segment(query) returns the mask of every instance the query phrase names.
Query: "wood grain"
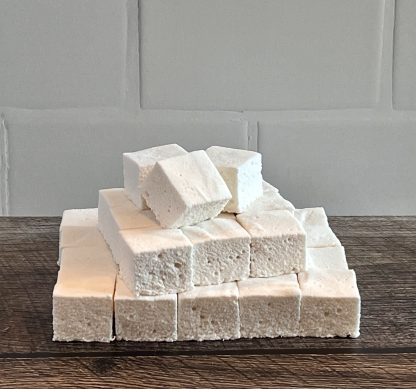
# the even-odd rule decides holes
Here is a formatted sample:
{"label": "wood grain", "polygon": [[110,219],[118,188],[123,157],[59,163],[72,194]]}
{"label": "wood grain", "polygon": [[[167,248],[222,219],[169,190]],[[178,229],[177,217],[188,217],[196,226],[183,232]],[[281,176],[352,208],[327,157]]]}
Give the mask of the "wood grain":
{"label": "wood grain", "polygon": [[[59,343],[52,342],[51,296],[57,274],[58,238],[59,218],[0,218],[0,386],[15,381],[23,385],[26,379],[63,387],[65,378],[70,381],[72,372],[77,372],[75,379],[95,382],[98,387],[111,386],[114,381],[100,380],[107,375],[107,365],[111,364],[111,378],[123,380],[130,376],[155,386],[159,379],[165,383],[187,384],[185,375],[189,378],[188,384],[209,383],[214,387],[228,385],[238,387],[250,386],[249,378],[254,374],[265,386],[272,380],[283,385],[321,387],[346,387],[346,382],[372,387],[386,383],[388,387],[394,386],[395,379],[402,384],[397,387],[416,387],[415,369],[416,337],[416,217],[335,217],[330,219],[331,225],[345,247],[350,267],[356,270],[362,301],[361,337],[357,339],[326,339],[302,338],[237,340],[233,341],[154,343],[115,342],[111,344]],[[102,366],[102,372],[94,370],[94,366]],[[301,381],[305,374],[308,381]]]}
{"label": "wood grain", "polygon": [[47,358],[10,360],[0,360],[0,385],[8,388],[37,387],[56,387],[63,388],[82,387],[111,388],[120,387],[135,388],[142,387],[159,388],[163,386],[171,388],[193,388],[197,387],[218,388],[265,388],[270,387],[305,388],[378,388],[382,387],[393,388],[415,388],[416,380],[416,354],[382,354],[370,355],[365,358],[357,355],[309,355],[283,355],[207,356],[122,357]]}

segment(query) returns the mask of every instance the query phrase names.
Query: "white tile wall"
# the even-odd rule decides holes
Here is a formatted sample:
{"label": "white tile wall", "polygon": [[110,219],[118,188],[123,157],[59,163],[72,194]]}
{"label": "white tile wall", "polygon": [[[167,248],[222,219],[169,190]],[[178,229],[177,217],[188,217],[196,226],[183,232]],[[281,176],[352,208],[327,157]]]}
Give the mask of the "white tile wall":
{"label": "white tile wall", "polygon": [[380,120],[368,121],[349,119],[330,120],[319,118],[301,123],[295,121],[261,122],[259,126],[259,150],[263,155],[265,178],[279,186],[282,194],[293,202],[296,207],[324,206],[330,215],[368,215],[374,214],[407,215],[416,213],[416,176],[413,169],[416,165],[416,120],[394,121]]}
{"label": "white tile wall", "polygon": [[29,108],[90,107],[97,106],[120,106],[122,102],[126,51],[126,0],[100,0],[1,0],[0,5],[0,106]]}
{"label": "white tile wall", "polygon": [[141,0],[1,0],[0,5],[0,114],[4,119],[0,119],[0,215],[60,215],[65,208],[95,206],[99,188],[121,185],[121,153],[168,142],[178,142],[191,150],[215,144],[259,150],[264,153],[264,174],[297,206],[325,205],[330,214],[416,214],[415,148],[416,134],[415,28],[416,8],[412,0],[273,0]]}
{"label": "white tile wall", "polygon": [[403,110],[412,110],[416,109],[416,49],[415,41],[416,35],[416,1],[412,0],[396,0],[396,20],[394,42],[394,101],[395,108]]}
{"label": "white tile wall", "polygon": [[79,113],[72,119],[69,113],[41,116],[29,113],[25,115],[10,114],[8,120],[10,155],[10,212],[14,215],[34,214],[39,215],[60,215],[64,209],[82,207],[97,207],[98,189],[123,186],[121,154],[125,151],[134,151],[160,144],[177,142],[189,150],[204,149],[213,143],[231,147],[247,148],[247,123],[240,120],[224,120],[172,119],[167,120],[150,118],[137,120],[118,115],[95,115]]}
{"label": "white tile wall", "polygon": [[144,0],[141,4],[141,50],[142,107],[155,109],[248,110],[315,109],[362,107],[372,107],[376,104],[381,55],[384,2],[376,0],[273,0],[176,0]]}

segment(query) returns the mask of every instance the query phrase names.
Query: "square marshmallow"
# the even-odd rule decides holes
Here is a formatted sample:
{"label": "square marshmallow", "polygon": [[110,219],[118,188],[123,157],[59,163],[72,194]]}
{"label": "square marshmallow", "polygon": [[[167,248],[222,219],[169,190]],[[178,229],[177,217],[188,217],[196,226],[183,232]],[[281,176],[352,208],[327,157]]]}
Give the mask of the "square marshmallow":
{"label": "square marshmallow", "polygon": [[239,297],[240,321],[240,327],[241,337],[248,338],[259,337],[298,336],[300,309],[300,291],[296,274],[291,274],[268,278],[253,278],[243,281],[238,281]]}
{"label": "square marshmallow", "polygon": [[348,270],[348,266],[345,254],[344,246],[334,246],[336,247],[312,248],[307,248],[306,253],[306,271],[313,270],[321,271],[336,270]]}
{"label": "square marshmallow", "polygon": [[295,216],[302,225],[306,232],[306,246],[309,248],[313,248],[337,246],[341,246],[341,243],[329,226],[327,217],[323,208],[321,207],[314,208],[296,209],[295,212]]}
{"label": "square marshmallow", "polygon": [[286,211],[268,211],[257,215],[243,214],[237,215],[237,220],[246,230],[251,235],[250,266],[250,277],[269,277],[283,274],[296,273],[305,269],[305,232],[302,227],[290,212]]}
{"label": "square marshmallow", "polygon": [[126,193],[133,203],[140,209],[146,209],[147,205],[142,197],[142,186],[144,181],[149,173],[153,168],[156,162],[164,159],[186,154],[187,152],[180,146],[176,144],[169,144],[167,145],[159,146],[135,152],[127,153],[123,153],[123,164],[124,186]]}
{"label": "square marshmallow", "polygon": [[236,220],[220,217],[202,222],[196,225],[185,227],[182,230],[189,239],[193,245],[193,281],[194,285],[213,285],[221,283],[244,279],[248,278],[250,270],[250,236],[241,226]]}
{"label": "square marshmallow", "polygon": [[214,217],[221,212],[231,196],[227,186],[215,167],[204,151],[195,151],[182,156],[170,158],[156,163],[145,182],[143,195],[147,203],[155,214],[157,219],[163,227],[172,228],[195,224]]}
{"label": "square marshmallow", "polygon": [[249,205],[263,194],[262,177],[261,171],[262,169],[261,154],[253,151],[229,148],[217,146],[212,146],[206,150],[207,154],[218,170],[226,183],[232,195],[232,199],[225,205],[225,212],[238,213],[244,212]]}
{"label": "square marshmallow", "polygon": [[177,338],[177,294],[169,294],[157,296],[137,296],[128,289],[120,276],[117,281],[114,299],[115,321],[116,340],[141,341],[175,341]]}
{"label": "square marshmallow", "polygon": [[158,228],[159,226],[153,214],[150,210],[140,210],[130,201],[122,188],[115,188],[111,189],[99,190],[98,219],[98,227],[111,249],[117,264],[119,261],[120,255],[120,240],[119,231],[125,229]]}
{"label": "square marshmallow", "polygon": [[59,253],[58,266],[60,263],[63,248],[70,247],[85,247],[100,246],[105,249],[106,245],[100,233],[97,229],[98,213],[97,208],[92,208],[90,209],[72,209],[64,211],[59,231]]}
{"label": "square marshmallow", "polygon": [[300,336],[325,337],[332,337],[336,336],[345,337],[350,336],[354,338],[359,336],[360,310],[360,297],[356,281],[356,276],[354,270],[342,270],[320,271],[311,271],[300,273],[298,277],[301,293]]}
{"label": "square marshmallow", "polygon": [[159,229],[129,229],[120,231],[120,256],[118,260],[121,275],[127,287],[138,295],[157,295],[175,293],[187,290],[192,287],[192,244],[180,229]]}
{"label": "square marshmallow", "polygon": [[96,247],[85,247],[63,248],[61,266],[53,293],[53,341],[89,341],[110,342],[113,338],[112,330],[113,318],[113,296],[117,271],[110,252],[108,248]]}
{"label": "square marshmallow", "polygon": [[178,294],[178,340],[216,340],[235,339],[240,337],[240,328],[237,284],[234,282],[211,286],[202,286],[196,287],[192,290]]}
{"label": "square marshmallow", "polygon": [[292,203],[285,199],[283,197],[279,192],[279,190],[263,180],[263,195],[261,196],[248,206],[244,213],[256,214],[261,213],[266,211],[279,210],[286,210],[292,213],[294,213],[295,208]]}

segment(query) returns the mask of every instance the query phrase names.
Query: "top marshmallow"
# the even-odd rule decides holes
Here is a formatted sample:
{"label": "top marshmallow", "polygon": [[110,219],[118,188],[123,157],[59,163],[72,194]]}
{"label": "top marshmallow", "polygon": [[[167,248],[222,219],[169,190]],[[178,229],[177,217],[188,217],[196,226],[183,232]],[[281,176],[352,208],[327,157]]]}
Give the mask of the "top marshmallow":
{"label": "top marshmallow", "polygon": [[263,194],[262,176],[261,171],[262,167],[261,154],[253,151],[235,149],[217,146],[212,146],[206,150],[208,155],[218,170],[225,181],[232,195],[232,198],[225,207],[225,212],[236,213],[244,212],[252,202]]}
{"label": "top marshmallow", "polygon": [[124,186],[127,194],[131,201],[140,209],[146,209],[147,207],[142,195],[142,186],[144,181],[157,162],[164,159],[186,154],[187,152],[180,146],[176,144],[169,144],[167,145],[159,146],[135,152],[127,153],[123,153],[123,162]]}
{"label": "top marshmallow", "polygon": [[144,183],[143,197],[156,216],[162,227],[175,228],[192,225],[217,216],[223,209],[232,196],[220,174],[208,157],[205,151],[196,151],[184,155],[167,159],[157,162]]}

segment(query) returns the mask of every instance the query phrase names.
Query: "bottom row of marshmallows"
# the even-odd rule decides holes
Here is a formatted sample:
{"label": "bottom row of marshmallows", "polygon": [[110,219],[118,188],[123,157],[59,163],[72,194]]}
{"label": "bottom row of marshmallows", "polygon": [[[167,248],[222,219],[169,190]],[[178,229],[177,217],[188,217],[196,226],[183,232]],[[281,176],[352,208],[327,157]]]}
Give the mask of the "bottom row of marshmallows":
{"label": "bottom row of marshmallows", "polygon": [[[210,286],[199,286],[183,293],[154,296],[135,296],[125,285],[121,278],[117,278],[117,270],[109,250],[105,248],[78,247],[63,249],[58,280],[53,293],[53,313],[54,341],[95,341],[108,342],[114,339],[141,341],[207,340],[263,337],[296,336],[333,337],[359,336],[360,298],[354,271],[347,268],[343,261],[343,255],[338,256],[333,266],[328,269],[321,268],[315,259],[306,272],[267,278],[256,278]],[[113,330],[113,317],[116,326]]]}

